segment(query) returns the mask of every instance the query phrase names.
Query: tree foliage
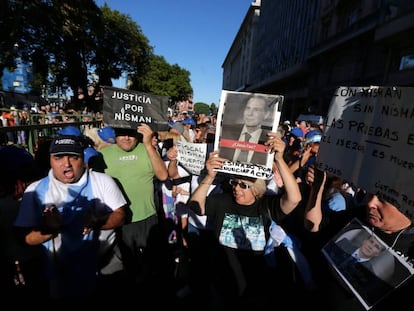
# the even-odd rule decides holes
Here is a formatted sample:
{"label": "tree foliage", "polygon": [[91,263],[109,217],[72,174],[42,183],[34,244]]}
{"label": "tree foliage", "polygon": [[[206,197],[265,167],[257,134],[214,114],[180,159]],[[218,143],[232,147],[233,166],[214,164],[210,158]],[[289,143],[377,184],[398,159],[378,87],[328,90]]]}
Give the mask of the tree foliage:
{"label": "tree foliage", "polygon": [[200,102],[198,102],[194,104],[194,112],[197,114],[204,114],[208,115],[210,112],[210,106],[208,104]]}
{"label": "tree foliage", "polygon": [[211,111],[213,114],[217,114],[218,110],[218,108],[215,103],[212,103],[210,106]]}
{"label": "tree foliage", "polygon": [[129,16],[122,14],[116,10],[112,11],[106,4],[102,7],[102,28],[98,29],[96,40],[97,49],[92,64],[96,69],[96,73],[99,77],[99,83],[102,85],[112,85],[111,79],[119,79],[123,73],[132,73],[140,75],[144,74],[148,69],[149,58],[153,51],[152,47],[149,45],[149,41],[143,34],[139,25],[131,20]]}
{"label": "tree foliage", "polygon": [[[85,96],[79,104],[90,104],[94,101],[96,94],[88,94],[87,86],[95,82],[95,91],[99,90],[101,85],[112,85],[112,79],[118,79],[127,72],[131,78],[133,89],[151,93],[170,96],[173,101],[186,99],[192,92],[188,71],[177,66],[168,64],[163,57],[154,55],[153,50],[138,24],[128,16],[116,10],[111,10],[106,4],[100,9],[93,0],[9,0],[0,2],[0,25],[2,30],[0,34],[0,74],[4,68],[14,69],[16,56],[21,57],[23,61],[31,63],[35,78],[32,84],[33,91],[40,94],[44,85],[51,92],[65,93],[68,88],[74,93],[73,101],[79,100],[78,92]],[[14,47],[17,42],[19,55],[16,55]],[[96,75],[99,79],[90,79]]]}
{"label": "tree foliage", "polygon": [[218,110],[218,107],[213,103],[209,105],[205,103],[201,102],[198,102],[194,104],[194,109],[195,113],[200,114],[205,114],[207,115],[211,113],[213,114],[217,114]]}
{"label": "tree foliage", "polygon": [[132,75],[131,78],[132,84],[131,89],[139,90],[144,92],[148,92],[156,94],[170,96],[171,100],[174,102],[187,99],[191,95],[193,91],[191,86],[189,77],[190,73],[186,70],[181,68],[177,65],[172,65],[168,64],[163,56],[159,56],[152,54],[149,58],[148,70],[146,74],[141,75],[137,74]]}

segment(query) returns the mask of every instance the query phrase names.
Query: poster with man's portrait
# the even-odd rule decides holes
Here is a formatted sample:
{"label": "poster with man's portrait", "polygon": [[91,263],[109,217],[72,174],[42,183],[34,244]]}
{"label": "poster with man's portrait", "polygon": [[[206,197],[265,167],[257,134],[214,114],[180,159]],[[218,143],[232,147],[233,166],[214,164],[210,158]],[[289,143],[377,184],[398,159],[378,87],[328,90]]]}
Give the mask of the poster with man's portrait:
{"label": "poster with man's portrait", "polygon": [[342,284],[350,289],[367,311],[370,309],[382,299],[411,277],[414,271],[410,264],[408,263],[369,229],[355,218],[346,226],[330,241],[323,247],[322,252],[336,273]]}
{"label": "poster with man's portrait", "polygon": [[267,132],[276,132],[279,124],[284,96],[276,95],[229,91],[223,90],[221,96],[219,109],[217,119],[217,124],[214,150],[220,149],[219,156],[228,160],[221,171],[228,173],[258,178],[266,179],[270,177],[272,172],[272,164],[274,155],[267,152],[264,143],[268,140]]}

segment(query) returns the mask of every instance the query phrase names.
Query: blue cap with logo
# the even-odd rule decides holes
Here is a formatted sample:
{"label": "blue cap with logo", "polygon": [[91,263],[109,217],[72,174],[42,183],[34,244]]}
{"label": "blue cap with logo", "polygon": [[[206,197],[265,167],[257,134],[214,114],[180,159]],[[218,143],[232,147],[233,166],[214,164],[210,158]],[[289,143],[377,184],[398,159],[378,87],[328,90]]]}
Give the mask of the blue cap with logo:
{"label": "blue cap with logo", "polygon": [[53,139],[50,145],[49,152],[52,155],[72,155],[83,156],[84,146],[81,140],[81,138],[73,135],[59,135]]}

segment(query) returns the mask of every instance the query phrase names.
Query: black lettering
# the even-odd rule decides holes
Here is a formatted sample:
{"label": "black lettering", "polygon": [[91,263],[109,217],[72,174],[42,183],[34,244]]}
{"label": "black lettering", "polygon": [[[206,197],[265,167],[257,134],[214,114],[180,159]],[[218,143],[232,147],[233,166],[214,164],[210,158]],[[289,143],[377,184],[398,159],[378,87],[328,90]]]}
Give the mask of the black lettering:
{"label": "black lettering", "polygon": [[414,134],[410,134],[408,135],[407,144],[410,145],[414,145]]}

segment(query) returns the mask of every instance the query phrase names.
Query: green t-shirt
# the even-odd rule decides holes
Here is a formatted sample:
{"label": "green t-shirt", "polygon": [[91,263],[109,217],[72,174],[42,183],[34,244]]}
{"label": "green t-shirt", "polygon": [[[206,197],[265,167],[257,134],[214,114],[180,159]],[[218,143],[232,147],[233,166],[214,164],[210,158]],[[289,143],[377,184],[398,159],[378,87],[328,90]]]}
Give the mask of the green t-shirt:
{"label": "green t-shirt", "polygon": [[104,158],[105,163],[107,167],[105,172],[119,181],[130,203],[130,207],[132,211],[132,221],[137,221],[145,219],[156,214],[154,198],[154,186],[153,182],[154,174],[150,159],[144,145],[139,143],[136,148],[129,152],[124,151],[115,144],[104,148],[100,150]]}

